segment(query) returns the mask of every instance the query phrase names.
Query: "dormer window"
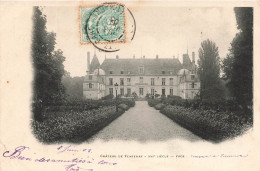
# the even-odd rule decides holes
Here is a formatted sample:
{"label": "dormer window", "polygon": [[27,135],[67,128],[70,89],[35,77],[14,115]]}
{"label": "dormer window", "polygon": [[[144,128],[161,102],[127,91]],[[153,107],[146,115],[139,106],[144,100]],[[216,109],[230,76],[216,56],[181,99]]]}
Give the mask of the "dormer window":
{"label": "dormer window", "polygon": [[170,72],[171,76],[173,73],[171,70]]}
{"label": "dormer window", "polygon": [[165,74],[165,71],[162,71],[162,74]]}
{"label": "dormer window", "polygon": [[130,70],[129,72],[128,70],[128,74],[131,74]]}
{"label": "dormer window", "polygon": [[138,68],[139,72],[138,70],[139,74],[144,74],[144,66],[141,66]]}
{"label": "dormer window", "polygon": [[110,74],[113,74],[113,71],[109,71]]}
{"label": "dormer window", "polygon": [[124,71],[120,71],[121,74],[124,74]]}

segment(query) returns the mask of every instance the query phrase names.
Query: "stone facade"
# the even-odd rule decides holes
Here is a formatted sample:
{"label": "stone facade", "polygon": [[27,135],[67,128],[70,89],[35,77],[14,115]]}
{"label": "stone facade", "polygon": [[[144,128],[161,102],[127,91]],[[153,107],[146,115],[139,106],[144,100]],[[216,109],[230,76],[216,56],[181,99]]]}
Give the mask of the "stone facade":
{"label": "stone facade", "polygon": [[86,99],[99,99],[110,94],[116,95],[115,83],[119,84],[117,92],[119,96],[130,96],[134,93],[140,97],[144,97],[148,94],[154,96],[155,94],[162,95],[173,95],[182,97],[184,99],[193,99],[200,89],[200,83],[197,74],[195,62],[195,53],[192,53],[192,62],[187,54],[183,55],[184,61],[182,65],[178,58],[163,58],[159,59],[158,54],[155,59],[153,59],[143,57],[140,59],[119,59],[118,55],[115,59],[105,59],[100,66],[97,56],[95,54],[90,64],[90,55],[88,52],[88,70],[83,85],[83,94]]}

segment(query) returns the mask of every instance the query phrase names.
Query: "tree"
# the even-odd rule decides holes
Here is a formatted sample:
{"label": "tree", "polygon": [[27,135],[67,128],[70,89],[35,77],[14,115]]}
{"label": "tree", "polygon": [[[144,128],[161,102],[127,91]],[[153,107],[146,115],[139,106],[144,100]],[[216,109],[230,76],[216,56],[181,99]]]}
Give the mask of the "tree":
{"label": "tree", "polygon": [[237,24],[237,28],[239,29],[239,33],[237,33],[231,44],[230,52],[227,56],[223,61],[223,66],[224,76],[227,81],[228,79],[228,86],[232,94],[238,103],[245,109],[249,106],[252,106],[253,91],[252,89],[253,55],[253,9],[249,7],[244,8],[234,8]]}
{"label": "tree", "polygon": [[64,84],[66,95],[66,99],[69,100],[82,100],[83,98],[83,87],[84,77],[72,77],[68,74],[67,74],[63,76],[62,81],[63,86]]}
{"label": "tree", "polygon": [[34,7],[33,24],[32,52],[32,59],[34,68],[33,99],[32,108],[33,106],[33,116],[35,120],[42,121],[42,113],[45,107],[50,103],[54,103],[62,101],[64,98],[64,88],[61,82],[62,75],[64,74],[64,68],[63,63],[65,59],[63,55],[61,50],[54,51],[56,42],[55,36],[56,37],[55,33],[50,33],[46,31],[46,16],[42,12],[39,7]]}
{"label": "tree", "polygon": [[207,39],[201,43],[201,48],[199,49],[198,72],[200,79],[201,84],[200,95],[201,100],[207,100],[212,101],[221,100],[224,96],[224,92],[223,87],[220,82],[220,76],[219,78],[220,72],[220,68],[218,48],[214,42]]}

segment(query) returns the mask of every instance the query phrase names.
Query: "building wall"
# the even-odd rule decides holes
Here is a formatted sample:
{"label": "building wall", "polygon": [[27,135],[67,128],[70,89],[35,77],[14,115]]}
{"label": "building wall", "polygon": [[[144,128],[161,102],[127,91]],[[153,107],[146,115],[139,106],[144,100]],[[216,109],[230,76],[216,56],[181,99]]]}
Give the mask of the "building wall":
{"label": "building wall", "polygon": [[179,84],[179,96],[183,98],[184,99],[193,99],[195,97],[198,92],[199,94],[200,86],[200,82],[194,82],[196,85],[195,84],[193,89],[191,85],[193,83],[191,82],[183,82]]}
{"label": "building wall", "polygon": [[[88,80],[88,75],[86,79],[83,84],[83,94],[85,98],[90,99],[99,99],[105,96],[110,94],[111,88],[114,96],[116,96],[116,92],[114,84],[117,83],[118,87],[117,94],[120,95],[122,88],[125,96],[130,88],[131,94],[134,92],[140,97],[144,97],[148,94],[152,94],[152,88],[155,94],[163,95],[163,88],[166,96],[170,95],[172,88],[172,95],[180,96],[184,99],[193,99],[195,95],[199,92],[200,86],[200,82],[196,81],[186,81],[186,78],[190,80],[189,75],[184,79],[179,76],[167,75],[150,76],[134,75],[108,75],[103,77],[105,84],[99,81],[102,79],[98,79],[97,76],[92,76],[92,80]],[[165,78],[165,85],[162,85],[162,79]],[[110,84],[110,78],[114,79],[111,86]],[[151,78],[155,79],[154,80],[154,86],[151,82]],[[122,78],[124,81],[124,85],[120,84]],[[143,91],[143,95],[140,94],[140,87]],[[92,88],[89,88],[89,83],[92,83]],[[196,83],[192,89],[192,82]],[[128,82],[127,78],[130,78],[130,83]],[[170,78],[174,79],[171,83]],[[143,80],[139,78],[143,76]]]}
{"label": "building wall", "polygon": [[[174,90],[173,91],[173,95],[177,95],[178,93],[178,80],[177,76],[170,75],[150,76],[144,76],[140,75],[136,76],[131,75],[127,76],[123,75],[109,75],[107,76],[106,77],[106,95],[108,95],[110,91],[110,88],[113,88],[113,93],[115,97],[115,93],[116,94],[114,85],[116,82],[119,86],[118,87],[118,94],[120,94],[120,89],[124,89],[124,94],[128,93],[127,92],[128,87],[129,88],[131,89],[131,93],[136,92],[138,96],[144,97],[147,93],[150,94],[152,93],[151,90],[152,89],[158,93],[156,94],[162,94],[162,89],[165,89],[165,93],[166,95],[170,95],[170,89]],[[120,79],[124,79],[124,85],[120,85]],[[162,78],[165,78],[165,85],[162,85]],[[143,88],[143,95],[140,95],[140,88]],[[110,78],[114,79],[113,80],[113,85],[110,85]],[[155,79],[154,80],[154,85],[151,84],[151,78]],[[129,77],[131,79],[130,83],[126,82]],[[171,83],[170,78],[174,79]],[[140,79],[141,76],[144,79]]]}
{"label": "building wall", "polygon": [[[88,74],[85,78],[83,85],[83,97],[87,99],[99,99],[105,96],[106,93],[105,92],[106,87],[104,83],[102,82],[102,78],[105,82],[105,77],[103,76],[91,75],[92,77],[91,81]],[[91,88],[89,84],[92,84],[92,86]]]}

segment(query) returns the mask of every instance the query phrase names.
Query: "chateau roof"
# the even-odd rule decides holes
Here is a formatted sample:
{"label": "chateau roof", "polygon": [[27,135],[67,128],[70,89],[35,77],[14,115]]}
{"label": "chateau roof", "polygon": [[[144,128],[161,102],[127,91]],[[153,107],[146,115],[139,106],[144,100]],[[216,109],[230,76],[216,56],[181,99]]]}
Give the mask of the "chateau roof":
{"label": "chateau roof", "polygon": [[121,72],[122,71],[124,72],[123,75],[128,75],[130,71],[131,76],[132,75],[136,75],[140,73],[138,73],[138,68],[143,66],[144,68],[144,75],[160,75],[164,74],[161,72],[165,71],[165,75],[169,75],[169,74],[173,75],[177,75],[178,71],[182,68],[182,65],[178,59],[172,58],[148,59],[150,58],[146,59],[105,59],[102,64],[100,68],[101,68],[109,75],[111,70],[113,73],[113,75],[122,75]]}
{"label": "chateau roof", "polygon": [[100,66],[99,60],[98,59],[96,55],[96,53],[93,57],[93,58],[91,62],[89,71],[92,72]]}

